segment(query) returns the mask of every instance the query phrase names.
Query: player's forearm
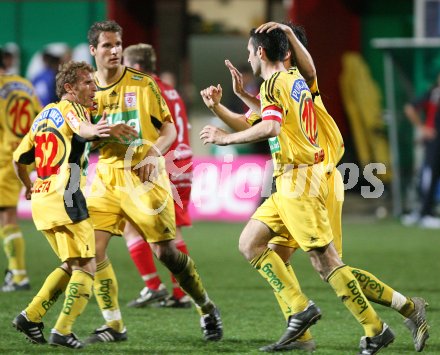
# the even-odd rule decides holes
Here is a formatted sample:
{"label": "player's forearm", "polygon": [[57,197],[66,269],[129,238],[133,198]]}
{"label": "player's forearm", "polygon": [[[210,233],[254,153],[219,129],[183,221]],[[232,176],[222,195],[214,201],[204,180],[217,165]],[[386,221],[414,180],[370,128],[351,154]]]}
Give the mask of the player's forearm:
{"label": "player's forearm", "polygon": [[93,125],[92,123],[81,121],[83,122],[80,122],[79,132],[79,136],[87,140],[92,140],[96,138],[96,130]]}
{"label": "player's forearm", "polygon": [[220,103],[215,105],[210,110],[218,117],[227,125],[235,131],[241,131],[246,129],[250,127],[250,126],[246,121],[245,115],[233,112]]}
{"label": "player's forearm", "polygon": [[30,189],[32,186],[32,182],[27,171],[27,166],[23,164],[13,161],[13,164],[15,172],[18,178],[22,183],[25,187],[26,189]]}
{"label": "player's forearm", "polygon": [[271,120],[261,121],[258,125],[255,125],[246,130],[234,133],[229,134],[226,139],[226,144],[240,144],[256,142],[266,140],[270,138],[278,136],[280,132],[280,125],[278,122]]}
{"label": "player's forearm", "polygon": [[289,33],[287,34],[289,42],[293,50],[293,55],[295,56],[297,67],[301,74],[309,85],[313,83],[316,79],[316,69],[312,58],[310,54],[307,50],[294,34],[293,31],[289,31]]}
{"label": "player's forearm", "polygon": [[168,151],[172,144],[175,140],[177,136],[177,132],[175,127],[172,122],[164,122],[160,130],[160,135],[154,144],[154,147],[150,148],[150,149],[147,155],[154,156],[165,155]]}
{"label": "player's forearm", "polygon": [[237,95],[251,110],[258,114],[261,114],[261,111],[260,100],[256,97],[246,92],[240,95]]}

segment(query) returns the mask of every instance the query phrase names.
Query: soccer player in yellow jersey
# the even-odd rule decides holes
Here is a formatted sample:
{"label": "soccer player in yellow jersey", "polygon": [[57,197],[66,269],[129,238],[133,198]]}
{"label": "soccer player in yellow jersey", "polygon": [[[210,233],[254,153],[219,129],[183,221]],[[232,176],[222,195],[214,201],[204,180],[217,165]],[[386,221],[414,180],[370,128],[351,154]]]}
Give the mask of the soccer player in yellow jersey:
{"label": "soccer player in yellow jersey", "polygon": [[95,60],[97,68],[95,79],[99,90],[96,96],[96,110],[92,113],[97,120],[107,111],[109,123],[125,122],[135,127],[139,135],[136,140],[125,145],[115,142],[109,142],[100,148],[100,155],[92,190],[87,202],[95,230],[97,269],[94,286],[96,299],[107,324],[95,330],[87,342],[105,342],[127,340],[127,333],[123,323],[118,302],[118,285],[111,263],[106,254],[106,250],[112,234],[120,235],[123,228],[122,221],[127,219],[150,245],[157,258],[172,272],[182,288],[193,300],[201,317],[200,323],[206,341],[221,340],[223,333],[222,323],[218,309],[210,299],[202,284],[200,277],[191,258],[177,249],[174,241],[175,229],[174,205],[168,175],[165,168],[163,155],[176,138],[176,132],[170,113],[157,85],[151,76],[126,67],[121,64],[122,50],[122,29],[114,20],[94,23],[88,33],[90,51]]}
{"label": "soccer player in yellow jersey", "polygon": [[[35,225],[46,237],[53,250],[63,263],[46,278],[41,289],[29,304],[13,321],[13,326],[35,344],[47,343],[44,337],[42,319],[61,294],[65,291],[65,300],[57,321],[48,339],[51,345],[77,349],[82,348],[85,344],[78,339],[72,331],[73,323],[85,308],[91,295],[95,270],[95,241],[93,227],[88,214],[86,202],[80,187],[81,168],[86,141],[109,136],[110,129],[104,116],[96,125],[91,124],[87,108],[91,106],[97,88],[93,79],[93,68],[85,62],[68,62],[62,66],[56,78],[57,95],[62,99],[57,103],[48,104],[34,120],[29,131],[13,154],[14,164],[19,178],[25,187],[27,199],[31,199],[32,214]],[[37,177],[33,185],[25,166],[35,162]]]}
{"label": "soccer player in yellow jersey", "polygon": [[12,163],[12,153],[29,130],[32,121],[42,108],[32,85],[29,81],[17,75],[6,75],[3,60],[3,54],[0,48],[0,238],[3,242],[3,248],[8,261],[5,280],[0,290],[6,292],[30,289],[25,262],[25,242],[20,228],[17,222],[17,206],[22,186],[15,173]]}
{"label": "soccer player in yellow jersey", "polygon": [[329,283],[353,315],[364,328],[365,334],[361,342],[361,354],[373,354],[394,340],[394,335],[386,324],[382,322],[365,297],[356,279],[347,266],[343,264],[332,242],[333,238],[325,202],[328,192],[327,179],[322,162],[324,158],[323,150],[320,146],[312,95],[306,83],[296,68],[285,70],[283,63],[288,51],[288,43],[286,35],[278,28],[270,32],[258,33],[252,30],[248,45],[249,60],[255,75],[260,75],[265,81],[260,88],[262,120],[259,124],[240,132],[229,134],[222,130],[211,126],[206,126],[201,132],[200,136],[204,144],[211,143],[222,145],[251,142],[265,139],[269,139],[274,165],[274,176],[276,180],[276,190],[257,210],[241,234],[239,245],[240,251],[270,284],[280,297],[292,310],[293,314],[289,317],[287,330],[278,342],[281,346],[297,339],[321,316],[318,308],[290,286],[291,276],[282,259],[267,246],[273,233],[287,239],[292,238],[309,254],[312,264],[324,280]]}

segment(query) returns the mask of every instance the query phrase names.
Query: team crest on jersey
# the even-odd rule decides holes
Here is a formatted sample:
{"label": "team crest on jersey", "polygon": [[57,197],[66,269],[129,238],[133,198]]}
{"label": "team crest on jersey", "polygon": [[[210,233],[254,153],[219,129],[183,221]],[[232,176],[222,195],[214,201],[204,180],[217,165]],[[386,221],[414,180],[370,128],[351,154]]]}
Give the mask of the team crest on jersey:
{"label": "team crest on jersey", "polygon": [[76,129],[78,128],[80,123],[78,118],[77,117],[74,113],[74,112],[70,110],[67,114],[66,116],[73,127]]}
{"label": "team crest on jersey", "polygon": [[308,86],[304,79],[296,79],[294,83],[290,94],[293,99],[297,102],[299,102],[301,98],[301,95],[302,91],[307,90],[305,91],[310,91]]}
{"label": "team crest on jersey", "polygon": [[124,99],[126,108],[131,108],[136,106],[136,94],[133,92],[129,92],[124,94]]}
{"label": "team crest on jersey", "polygon": [[64,122],[64,118],[60,111],[56,108],[51,108],[44,110],[34,122],[32,126],[32,131],[35,131],[41,121],[49,119],[50,120],[54,123],[57,128],[60,128]]}

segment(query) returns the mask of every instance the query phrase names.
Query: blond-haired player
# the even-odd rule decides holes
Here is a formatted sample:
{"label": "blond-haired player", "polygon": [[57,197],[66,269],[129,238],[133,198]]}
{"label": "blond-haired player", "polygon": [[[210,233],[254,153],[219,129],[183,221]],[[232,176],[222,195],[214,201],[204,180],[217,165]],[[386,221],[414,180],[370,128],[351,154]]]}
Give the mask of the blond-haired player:
{"label": "blond-haired player", "polygon": [[[95,268],[95,243],[93,227],[89,217],[85,198],[80,188],[81,168],[84,157],[85,146],[87,141],[109,136],[110,129],[104,116],[96,125],[91,124],[87,108],[91,106],[97,89],[93,79],[93,68],[85,62],[68,62],[61,67],[56,79],[59,102],[47,105],[34,120],[28,133],[14,152],[14,164],[19,178],[25,187],[27,199],[31,199],[32,215],[36,227],[43,233],[62,264],[47,277],[42,287],[26,308],[13,320],[13,326],[35,344],[47,343],[44,336],[42,319],[61,294],[65,292],[64,304],[57,321],[50,334],[49,344],[75,349],[83,348],[84,343],[79,340],[72,331],[73,323],[85,308],[91,295]],[[25,165],[35,163],[37,179],[32,183]]]}

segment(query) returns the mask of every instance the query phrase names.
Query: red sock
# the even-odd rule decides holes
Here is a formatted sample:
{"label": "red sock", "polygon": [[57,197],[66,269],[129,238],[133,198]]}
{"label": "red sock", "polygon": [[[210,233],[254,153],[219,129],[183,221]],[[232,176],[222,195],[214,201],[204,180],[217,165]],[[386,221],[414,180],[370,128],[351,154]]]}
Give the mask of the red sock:
{"label": "red sock", "polygon": [[[171,275],[171,279],[173,287],[173,294],[174,298],[179,299],[186,295],[186,293],[180,288],[179,284],[172,274]],[[176,241],[176,245],[177,249],[183,253],[188,255],[188,252],[186,244],[183,240],[178,240],[180,241]]]}
{"label": "red sock", "polygon": [[156,291],[161,283],[154,261],[153,254],[149,245],[141,238],[134,240],[129,244],[127,245],[130,255],[147,287]]}

